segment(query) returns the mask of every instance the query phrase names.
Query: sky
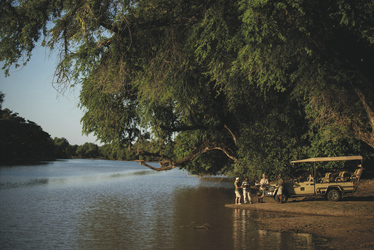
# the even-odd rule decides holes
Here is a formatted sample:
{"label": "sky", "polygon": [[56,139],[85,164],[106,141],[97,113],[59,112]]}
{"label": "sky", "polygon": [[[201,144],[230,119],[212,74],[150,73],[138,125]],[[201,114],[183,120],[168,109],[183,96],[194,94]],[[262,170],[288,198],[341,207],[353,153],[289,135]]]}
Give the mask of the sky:
{"label": "sky", "polygon": [[[50,56],[50,51],[40,46],[34,49],[32,58],[25,67],[10,70],[10,76],[6,77],[3,70],[1,70],[0,81],[0,91],[4,93],[5,97],[2,106],[3,109],[7,108],[12,111],[19,114],[19,116],[36,123],[46,132],[50,134],[51,138],[66,138],[71,145],[82,145],[87,142],[91,142],[96,144],[100,144],[93,135],[82,135],[82,125],[80,121],[83,115],[83,111],[78,106],[80,88],[66,90],[62,96],[52,85],[54,71],[57,64],[57,60],[55,56]],[[1,69],[4,64],[0,64]]]}

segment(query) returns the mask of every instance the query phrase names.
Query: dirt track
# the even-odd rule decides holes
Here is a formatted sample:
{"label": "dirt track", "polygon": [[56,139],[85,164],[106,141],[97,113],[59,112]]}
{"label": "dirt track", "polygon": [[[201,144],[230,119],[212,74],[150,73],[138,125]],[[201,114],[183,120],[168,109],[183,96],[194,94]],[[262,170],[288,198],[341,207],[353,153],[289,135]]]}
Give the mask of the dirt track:
{"label": "dirt track", "polygon": [[332,249],[374,249],[374,179],[370,180],[361,180],[357,192],[352,195],[344,197],[342,201],[336,202],[331,202],[322,198],[304,199],[306,198],[289,199],[287,203],[280,204],[275,202],[272,198],[265,198],[265,203],[257,203],[257,197],[253,195],[254,204],[243,204],[241,205],[229,204],[225,207],[271,212],[292,214],[292,216],[277,216],[270,218],[267,217],[258,219],[258,223],[262,229],[277,231],[308,233],[323,237],[328,239],[329,245]]}

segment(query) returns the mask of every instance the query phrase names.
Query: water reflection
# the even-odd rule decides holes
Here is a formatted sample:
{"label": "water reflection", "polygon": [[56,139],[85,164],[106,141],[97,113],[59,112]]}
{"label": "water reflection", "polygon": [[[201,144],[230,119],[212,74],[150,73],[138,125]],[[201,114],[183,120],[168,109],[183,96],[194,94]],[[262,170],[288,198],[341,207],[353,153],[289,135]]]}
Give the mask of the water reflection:
{"label": "water reflection", "polygon": [[297,233],[277,232],[259,229],[257,227],[253,222],[252,218],[255,219],[264,219],[276,216],[286,216],[288,215],[272,214],[259,212],[248,210],[234,209],[233,214],[234,219],[233,222],[233,233],[234,249],[247,249],[251,246],[256,246],[257,249],[295,249],[293,248],[302,249],[320,249],[324,246],[326,241],[322,238],[316,237],[310,234]]}
{"label": "water reflection", "polygon": [[249,224],[251,222],[250,218],[251,212],[250,210],[234,209],[233,214],[234,212],[233,229],[233,233],[234,249],[245,249],[250,246],[248,246],[248,239],[250,239],[253,235],[253,231],[255,231],[254,225],[253,223]]}
{"label": "water reflection", "polygon": [[223,205],[233,202],[232,183],[216,178],[207,178],[201,179],[187,176],[186,173],[178,170],[165,172],[150,171],[133,163],[123,166],[124,162],[69,160],[38,166],[16,167],[0,169],[0,249],[183,249],[288,249],[292,248],[303,249],[316,249],[316,238],[307,235],[282,233],[259,230],[254,219],[274,215],[258,213],[254,211],[227,208]]}
{"label": "water reflection", "polygon": [[147,199],[144,195],[137,196],[136,194],[126,193],[122,196],[104,197],[92,204],[92,206],[81,214],[79,218],[78,241],[79,249],[144,249],[148,248],[159,249],[165,249],[174,245],[172,241],[173,231],[171,227],[173,224],[173,216],[169,214],[170,209],[173,205],[173,201],[167,197],[162,197],[156,195]]}

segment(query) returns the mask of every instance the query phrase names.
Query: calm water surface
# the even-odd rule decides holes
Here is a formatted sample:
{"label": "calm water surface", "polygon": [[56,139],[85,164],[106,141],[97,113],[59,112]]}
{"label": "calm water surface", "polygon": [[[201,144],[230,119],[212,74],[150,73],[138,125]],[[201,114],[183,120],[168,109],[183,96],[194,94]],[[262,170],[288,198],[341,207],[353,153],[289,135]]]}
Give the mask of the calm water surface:
{"label": "calm water surface", "polygon": [[74,160],[49,162],[41,165],[0,167],[0,249],[213,249],[321,249],[325,241],[307,234],[296,234],[275,232],[260,230],[252,219],[275,215],[251,211],[227,208],[223,205],[234,202],[233,184],[217,178],[205,179],[189,176],[185,171],[173,170],[165,172],[156,172],[134,162],[127,162],[100,160]]}

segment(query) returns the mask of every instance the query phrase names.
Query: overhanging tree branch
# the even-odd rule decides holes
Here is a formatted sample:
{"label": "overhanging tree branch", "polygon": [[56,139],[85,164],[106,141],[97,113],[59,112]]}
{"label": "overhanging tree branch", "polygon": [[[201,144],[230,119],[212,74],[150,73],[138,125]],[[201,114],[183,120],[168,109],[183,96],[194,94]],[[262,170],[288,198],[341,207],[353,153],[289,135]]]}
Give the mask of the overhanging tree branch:
{"label": "overhanging tree branch", "polygon": [[[203,144],[199,147],[190,152],[187,156],[179,160],[173,160],[165,156],[140,150],[136,153],[142,155],[158,156],[161,158],[166,159],[159,162],[161,168],[156,168],[151,166],[144,161],[139,161],[141,165],[143,165],[149,168],[157,171],[161,171],[170,170],[178,167],[180,169],[184,168],[186,164],[194,159],[198,156],[213,150],[217,150],[221,151],[228,157],[235,162],[239,161],[233,153],[231,149],[230,149],[223,143],[212,142]],[[134,151],[136,150],[131,150]]]}

